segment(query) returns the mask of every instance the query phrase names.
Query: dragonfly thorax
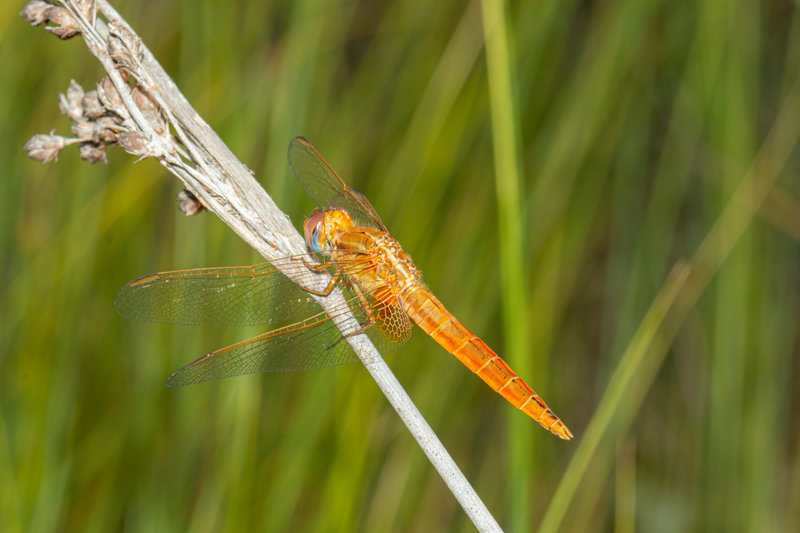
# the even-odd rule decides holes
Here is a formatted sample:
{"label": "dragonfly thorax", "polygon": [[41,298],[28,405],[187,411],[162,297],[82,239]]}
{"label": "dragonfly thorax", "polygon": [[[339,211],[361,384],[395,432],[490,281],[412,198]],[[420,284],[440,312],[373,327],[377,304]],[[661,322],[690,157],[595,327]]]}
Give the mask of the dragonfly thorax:
{"label": "dragonfly thorax", "polygon": [[400,291],[405,290],[408,286],[419,282],[421,276],[409,255],[404,251],[397,240],[389,234],[384,232],[376,232],[372,234],[373,240],[369,252],[372,257],[377,277],[395,285],[396,289]]}
{"label": "dragonfly thorax", "polygon": [[395,305],[406,299],[406,295],[421,285],[421,275],[408,254],[403,249],[390,233],[370,227],[356,226],[346,210],[335,206],[315,211],[305,220],[304,229],[307,242],[312,251],[322,253],[348,278],[359,285],[363,291],[388,304]]}

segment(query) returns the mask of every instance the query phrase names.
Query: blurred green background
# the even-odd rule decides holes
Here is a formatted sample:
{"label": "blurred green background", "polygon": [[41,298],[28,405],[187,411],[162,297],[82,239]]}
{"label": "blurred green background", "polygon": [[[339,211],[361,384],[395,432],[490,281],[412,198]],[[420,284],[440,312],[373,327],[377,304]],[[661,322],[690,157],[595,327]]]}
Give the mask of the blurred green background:
{"label": "blurred green background", "polygon": [[[800,125],[795,79],[800,69],[800,17],[791,1],[697,1],[513,2],[505,8],[506,26],[484,31],[497,5],[451,1],[119,2],[117,6],[195,106],[298,226],[313,207],[291,176],[284,156],[291,137],[307,136],[351,185],[364,192],[424,273],[426,282],[455,315],[493,347],[536,389],[577,436],[571,443],[558,440],[511,407],[421,332],[387,360],[501,525],[511,531],[789,531],[800,527],[800,492],[798,367],[800,300],[800,161],[794,147]],[[12,531],[470,531],[472,526],[362,367],[355,365],[311,372],[249,376],[174,390],[162,386],[172,369],[258,330],[169,327],[123,321],[113,310],[114,294],[128,280],[158,270],[253,263],[261,259],[209,213],[187,219],[175,207],[179,182],[156,163],[110,149],[108,165],[88,166],[70,149],[45,166],[26,158],[22,146],[31,135],[52,130],[68,136],[69,121],[58,114],[57,97],[73,78],[88,89],[104,74],[79,37],[64,43],[16,17],[21,5],[6,1],[0,8],[0,276],[0,530]],[[747,174],[777,120],[767,163]],[[679,261],[689,262],[689,282],[668,275]],[[730,203],[740,183],[760,183]]]}

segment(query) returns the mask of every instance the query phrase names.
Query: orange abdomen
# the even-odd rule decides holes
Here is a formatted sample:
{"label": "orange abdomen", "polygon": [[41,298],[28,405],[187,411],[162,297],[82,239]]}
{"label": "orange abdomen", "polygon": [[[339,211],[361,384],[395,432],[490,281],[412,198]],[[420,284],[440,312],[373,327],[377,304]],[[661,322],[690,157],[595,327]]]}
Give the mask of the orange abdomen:
{"label": "orange abdomen", "polygon": [[526,384],[492,349],[460,323],[441,303],[437,298],[426,289],[420,287],[408,291],[404,296],[404,308],[415,322],[449,352],[456,356],[462,363],[475,373],[494,390],[516,407],[520,409],[548,430],[563,439],[568,440],[573,436],[569,430],[531,387]]}

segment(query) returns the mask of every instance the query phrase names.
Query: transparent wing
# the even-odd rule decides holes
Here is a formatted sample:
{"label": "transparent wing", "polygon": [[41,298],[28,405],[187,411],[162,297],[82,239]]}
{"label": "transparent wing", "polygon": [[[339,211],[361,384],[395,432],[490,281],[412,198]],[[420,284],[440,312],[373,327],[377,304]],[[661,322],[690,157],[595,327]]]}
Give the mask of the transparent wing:
{"label": "transparent wing", "polygon": [[343,273],[338,285],[346,301],[330,312],[322,312],[315,300],[275,267],[289,269],[304,286],[320,289],[320,273],[308,268],[309,257],[288,257],[277,261],[253,266],[180,270],[149,275],[131,282],[120,291],[116,301],[117,310],[125,317],[155,322],[185,324],[261,324],[294,322],[206,355],[174,373],[167,382],[171,387],[255,372],[290,371],[326,367],[358,360],[337,325],[351,311],[358,322],[345,335],[364,331],[382,353],[390,352],[407,340],[411,332],[411,320],[401,307],[390,303],[390,288],[386,283],[374,282],[370,289],[385,297],[377,298],[349,279],[346,273],[364,273],[370,262],[355,254],[351,257],[342,256],[335,266]]}
{"label": "transparent wing", "polygon": [[379,216],[365,196],[358,191],[349,187],[312,145],[305,138],[297,137],[291,141],[288,151],[288,162],[294,174],[309,196],[319,208],[332,206],[344,208],[351,216],[357,225],[371,227],[385,231],[388,231]]}
{"label": "transparent wing", "polygon": [[268,263],[246,266],[179,270],[148,275],[131,282],[121,289],[115,301],[115,307],[123,317],[142,321],[186,325],[248,325],[277,324],[310,316],[319,312],[319,307],[313,298],[279,270],[277,266],[294,273],[305,287],[319,288],[324,287],[320,280],[321,274],[308,268],[303,261],[312,261],[309,255],[282,258],[273,264]]}
{"label": "transparent wing", "polygon": [[[346,340],[345,335],[366,332],[381,352],[389,351],[408,338],[408,334],[388,339],[374,324],[382,323],[369,317],[394,316],[394,310],[388,311],[389,306],[375,305],[368,311],[358,303],[359,297],[351,297],[349,301],[328,313],[319,313],[303,321],[268,332],[234,344],[206,355],[173,373],[165,383],[169,386],[180,386],[250,373],[294,371],[328,367],[359,360]],[[358,323],[342,333],[336,324],[338,318],[342,318],[351,309]]]}

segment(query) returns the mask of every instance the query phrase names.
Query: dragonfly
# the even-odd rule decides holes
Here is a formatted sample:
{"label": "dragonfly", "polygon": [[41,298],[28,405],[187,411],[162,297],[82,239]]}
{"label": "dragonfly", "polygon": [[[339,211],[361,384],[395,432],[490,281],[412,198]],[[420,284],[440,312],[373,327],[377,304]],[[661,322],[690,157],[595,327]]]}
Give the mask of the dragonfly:
{"label": "dragonfly", "polygon": [[[382,354],[393,350],[409,338],[413,322],[499,394],[553,434],[568,441],[574,435],[538,395],[500,356],[452,315],[422,281],[420,271],[390,232],[365,196],[347,185],[306,138],[298,137],[292,140],[287,153],[291,170],[318,208],[304,221],[304,233],[309,252],[250,266],[186,269],[151,274],[132,281],[121,289],[114,305],[123,317],[142,321],[186,325],[269,325],[275,328],[205,355],[175,371],[166,381],[166,386],[181,386],[244,374],[304,370],[331,366],[359,360],[347,341],[350,336],[366,333]],[[341,291],[340,303],[323,312],[316,299]]]}

